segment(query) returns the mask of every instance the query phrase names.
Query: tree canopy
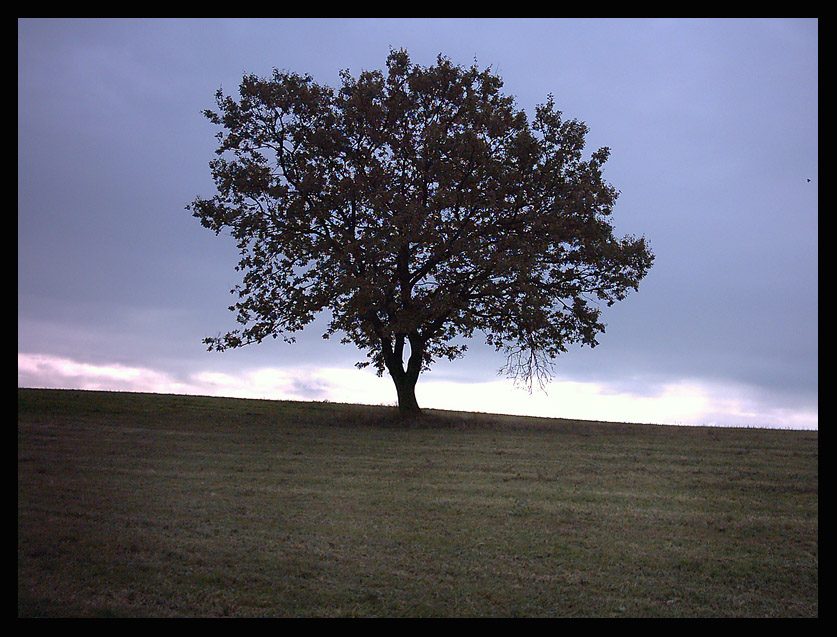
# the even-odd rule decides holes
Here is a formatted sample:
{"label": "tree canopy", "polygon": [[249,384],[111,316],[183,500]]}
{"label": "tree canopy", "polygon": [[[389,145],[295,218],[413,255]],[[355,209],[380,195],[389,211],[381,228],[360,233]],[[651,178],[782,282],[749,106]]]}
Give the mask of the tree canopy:
{"label": "tree canopy", "polygon": [[[601,175],[610,150],[601,148],[584,157],[586,124],[562,117],[551,94],[530,119],[502,89],[503,81],[489,69],[457,66],[441,55],[431,67],[414,64],[405,50],[390,51],[385,71],[341,72],[339,89],[317,84],[310,76],[274,70],[270,78],[244,75],[237,99],[217,91],[217,108],[203,113],[219,127],[217,156],[210,164],[218,193],[208,199],[197,197],[188,209],[216,234],[229,229],[239,248],[242,282],[232,290],[239,329],[205,340],[210,349],[225,350],[279,336],[289,341],[321,312],[329,317],[324,339],[336,333],[368,354],[360,366],[370,365],[393,376],[403,412],[418,412],[414,389],[419,374],[439,358],[454,359],[466,352],[465,340],[477,333],[508,358],[503,371],[518,380],[543,382],[552,374],[552,361],[572,343],[595,346],[603,327],[600,304],[612,305],[638,286],[654,260],[644,238],[615,237],[611,219],[618,193]],[[405,345],[411,352],[404,365]]]}

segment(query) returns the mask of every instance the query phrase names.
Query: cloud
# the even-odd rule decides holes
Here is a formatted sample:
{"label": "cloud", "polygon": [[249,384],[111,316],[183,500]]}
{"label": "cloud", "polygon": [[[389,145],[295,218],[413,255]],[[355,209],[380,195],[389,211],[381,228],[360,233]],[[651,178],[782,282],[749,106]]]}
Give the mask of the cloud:
{"label": "cloud", "polygon": [[83,363],[67,358],[41,354],[18,353],[18,385],[22,387],[55,388],[71,388],[97,390],[130,391],[140,391],[160,393],[191,393],[193,386],[187,383],[179,382],[168,374],[147,368],[112,364],[107,365]]}
{"label": "cloud", "polygon": [[804,428],[818,428],[818,415],[816,407],[786,408],[772,404],[769,398],[755,388],[736,384],[723,384],[700,379],[686,379],[655,384],[646,382],[641,391],[618,383],[562,381],[554,381],[547,386],[546,393],[535,390],[529,394],[504,381],[471,384],[447,382],[426,382],[417,392],[420,403],[442,408],[590,420],[666,424]]}
{"label": "cloud", "polygon": [[[556,381],[547,386],[547,393],[536,391],[529,393],[504,380],[474,383],[440,380],[428,376],[418,383],[417,394],[420,405],[429,408],[551,417],[640,423],[777,427],[818,429],[818,412],[815,406],[787,407],[771,403],[770,398],[755,388],[742,385],[722,384],[693,379],[648,386],[642,391],[600,382]],[[200,371],[180,380],[165,372],[144,367],[90,364],[66,358],[40,354],[18,353],[18,386],[24,387],[67,388],[205,395],[283,400],[326,400],[345,403],[394,404],[394,390],[389,379],[364,370],[306,366],[282,368],[256,368],[234,373],[219,371]]]}
{"label": "cloud", "polygon": [[286,369],[258,368],[234,374],[216,371],[203,371],[191,374],[185,380],[181,380],[168,373],[144,367],[129,366],[118,364],[94,364],[77,361],[69,358],[42,354],[18,353],[18,386],[23,387],[57,388],[207,395],[252,398],[314,400],[327,398],[330,388],[314,371],[303,368]]}
{"label": "cloud", "polygon": [[190,393],[247,398],[290,400],[322,400],[328,398],[330,387],[315,371],[301,367],[288,369],[272,368],[260,368],[248,370],[233,374],[218,372],[200,372],[190,375],[191,384],[197,390]]}

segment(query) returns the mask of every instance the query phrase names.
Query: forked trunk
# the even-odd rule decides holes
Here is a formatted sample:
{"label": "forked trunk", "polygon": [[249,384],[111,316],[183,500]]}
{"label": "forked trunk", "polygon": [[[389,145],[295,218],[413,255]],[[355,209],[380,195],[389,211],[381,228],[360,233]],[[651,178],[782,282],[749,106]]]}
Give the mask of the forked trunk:
{"label": "forked trunk", "polygon": [[386,366],[395,385],[397,393],[399,412],[402,418],[411,418],[422,415],[415,394],[415,387],[421,371],[424,342],[416,336],[410,336],[411,352],[405,369],[403,362],[403,357],[405,341],[405,335],[397,335],[394,342],[394,348],[390,348],[390,343],[385,340],[383,349]]}

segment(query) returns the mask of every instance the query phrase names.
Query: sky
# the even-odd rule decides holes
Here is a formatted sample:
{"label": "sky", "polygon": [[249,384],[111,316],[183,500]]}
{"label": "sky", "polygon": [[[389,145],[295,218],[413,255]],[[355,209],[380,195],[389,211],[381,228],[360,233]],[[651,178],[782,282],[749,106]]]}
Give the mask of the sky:
{"label": "sky", "polygon": [[239,281],[234,240],[203,229],[184,207],[196,197],[215,193],[208,162],[214,157],[216,129],[200,112],[213,106],[217,88],[235,95],[243,74],[269,75],[273,68],[309,74],[319,83],[338,86],[340,71],[383,69],[389,49],[406,48],[415,63],[431,66],[440,52],[457,64],[490,67],[504,79],[504,89],[528,115],[551,94],[564,115],[589,125],[588,149],[611,148],[603,176],[621,192],[612,217],[617,234],[645,235],[657,260],[637,291],[601,314],[607,327],[596,348],[574,346],[556,360],[556,375],[544,391],[522,389],[497,373],[505,358],[475,337],[464,359],[440,362],[420,378],[416,392],[422,407],[586,419],[677,424],[818,429],[818,23],[816,19],[235,19],[22,19],[18,21],[18,386],[119,390],[395,405],[392,380],[352,366],[365,357],[353,346],[320,339],[325,321],[312,323],[292,345],[277,340],[226,352],[207,352],[201,340],[236,328],[229,290]]}

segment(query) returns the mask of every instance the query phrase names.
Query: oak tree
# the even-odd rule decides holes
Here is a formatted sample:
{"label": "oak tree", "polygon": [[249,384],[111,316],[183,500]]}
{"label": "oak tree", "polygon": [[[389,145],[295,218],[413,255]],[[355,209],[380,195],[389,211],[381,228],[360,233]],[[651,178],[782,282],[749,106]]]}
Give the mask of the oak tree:
{"label": "oak tree", "polygon": [[461,357],[475,331],[508,357],[502,371],[519,380],[543,382],[551,376],[553,359],[574,342],[594,346],[603,329],[600,304],[611,305],[637,287],[654,260],[644,238],[615,237],[611,217],[618,192],[601,177],[609,149],[601,148],[584,157],[586,124],[562,116],[551,95],[529,116],[502,90],[503,82],[492,70],[459,66],[440,55],[432,66],[421,67],[400,50],[389,53],[385,71],[342,72],[336,89],[316,83],[310,76],[275,70],[269,78],[244,75],[237,98],[216,92],[217,110],[203,111],[219,127],[217,157],[210,164],[218,193],[209,199],[198,197],[187,207],[203,225],[217,234],[228,228],[237,243],[243,280],[232,290],[239,329],[204,341],[211,350],[224,350],[280,336],[289,341],[321,312],[328,315],[326,338],[336,333],[362,350],[380,375],[387,371],[394,381],[402,414],[419,414],[414,388],[421,372],[438,359]]}

